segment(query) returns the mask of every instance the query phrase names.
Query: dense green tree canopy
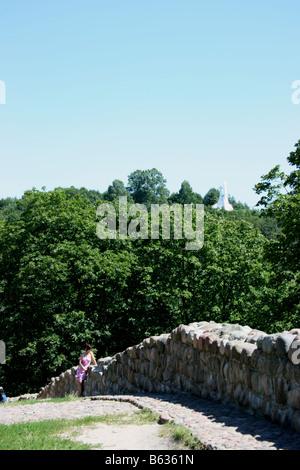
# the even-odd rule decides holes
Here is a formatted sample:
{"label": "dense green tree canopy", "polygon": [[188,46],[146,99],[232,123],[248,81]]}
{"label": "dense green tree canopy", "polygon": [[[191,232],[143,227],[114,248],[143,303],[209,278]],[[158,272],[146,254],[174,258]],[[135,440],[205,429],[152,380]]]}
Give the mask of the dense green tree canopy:
{"label": "dense green tree canopy", "polygon": [[0,227],[0,329],[7,347],[7,361],[4,381],[9,392],[15,394],[35,390],[46,383],[50,378],[76,363],[83,343],[89,340],[97,350],[98,357],[114,353],[140,341],[146,336],[171,330],[180,323],[208,319],[256,323],[256,311],[268,310],[262,305],[263,297],[261,287],[267,280],[266,268],[262,259],[262,251],[266,239],[247,222],[239,222],[207,213],[205,223],[206,244],[202,250],[186,251],[185,240],[130,240],[100,240],[96,235],[97,218],[94,205],[78,192],[70,196],[70,191],[58,188],[52,192],[27,191],[22,198],[23,209],[18,220],[6,220]]}
{"label": "dense green tree canopy", "polygon": [[161,172],[154,168],[150,170],[137,170],[132,173],[128,176],[128,185],[127,189],[129,193],[133,199],[135,203],[145,204],[148,208],[152,204],[156,204],[167,203],[169,195],[169,191],[166,186],[166,181]]}
{"label": "dense green tree canopy", "polygon": [[201,204],[203,203],[203,199],[201,195],[197,193],[194,192],[191,186],[188,181],[183,181],[181,185],[180,189],[178,193],[175,193],[170,196],[169,200],[171,203],[188,204]]}
{"label": "dense green tree canopy", "polygon": [[113,201],[117,199],[121,196],[126,196],[128,199],[128,201],[133,201],[132,197],[131,197],[126,188],[124,184],[121,180],[115,179],[112,183],[108,188],[103,194],[103,198],[108,201]]}
{"label": "dense green tree canopy", "polygon": [[276,288],[285,289],[285,295],[278,300],[279,308],[288,312],[291,319],[299,320],[300,306],[300,289],[299,285],[300,277],[299,273],[300,269],[300,156],[300,139],[295,145],[295,151],[291,152],[287,159],[290,165],[294,167],[290,174],[286,174],[280,171],[279,165],[275,166],[268,174],[262,176],[262,181],[255,186],[256,192],[262,196],[258,204],[264,207],[262,214],[276,218],[280,224],[281,229],[277,236],[272,241],[266,253],[267,259],[272,263],[273,269],[273,281]]}
{"label": "dense green tree canopy", "polygon": [[[57,188],[52,191],[27,190],[20,200],[9,198],[0,201],[0,339],[6,342],[7,363],[0,367],[0,380],[10,395],[39,390],[51,377],[76,364],[84,342],[91,342],[96,350],[97,357],[111,355],[141,341],[147,336],[168,332],[182,323],[204,320],[236,322],[271,332],[295,326],[298,304],[297,278],[299,271],[299,222],[296,216],[299,206],[298,169],[287,176],[280,175],[282,185],[289,181],[289,192],[283,196],[274,190],[272,180],[277,170],[264,179],[258,190],[268,190],[267,206],[262,213],[237,203],[233,212],[212,209],[211,205],[218,197],[217,189],[207,195],[204,222],[204,247],[198,250],[186,250],[186,239],[173,239],[174,231],[170,230],[171,238],[147,239],[133,238],[100,239],[96,234],[98,219],[96,209],[101,203],[111,200],[118,218],[118,196],[128,195],[128,207],[134,202],[139,202],[149,207],[154,203],[196,204],[202,200],[201,196],[193,191],[189,183],[184,180],[178,193],[170,195],[163,175],[155,169],[143,171],[139,170],[130,174],[128,188],[119,180],[114,180],[105,193],[84,188]],[[299,146],[291,157],[291,163],[297,167]],[[147,225],[151,227],[151,212]]]}
{"label": "dense green tree canopy", "polygon": [[219,197],[220,193],[216,188],[211,188],[205,195],[203,199],[203,201],[204,205],[209,206],[211,206],[218,202]]}

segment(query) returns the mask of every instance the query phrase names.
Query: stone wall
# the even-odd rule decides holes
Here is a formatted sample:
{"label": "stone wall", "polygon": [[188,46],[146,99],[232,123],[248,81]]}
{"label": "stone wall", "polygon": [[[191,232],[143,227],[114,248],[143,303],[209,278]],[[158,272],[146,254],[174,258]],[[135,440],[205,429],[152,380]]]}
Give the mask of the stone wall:
{"label": "stone wall", "polygon": [[[181,325],[169,334],[147,338],[141,343],[111,357],[100,359],[97,366],[90,369],[85,389],[86,395],[96,395],[149,392],[154,393],[175,393],[179,391],[189,392],[203,398],[232,404],[264,416],[274,422],[285,426],[289,426],[300,433],[300,356],[300,328],[272,335],[244,326],[223,323],[219,324],[212,322],[199,322],[185,326]],[[38,396],[40,398],[59,396],[77,392],[77,385],[75,377],[76,366],[53,379],[42,389]]]}

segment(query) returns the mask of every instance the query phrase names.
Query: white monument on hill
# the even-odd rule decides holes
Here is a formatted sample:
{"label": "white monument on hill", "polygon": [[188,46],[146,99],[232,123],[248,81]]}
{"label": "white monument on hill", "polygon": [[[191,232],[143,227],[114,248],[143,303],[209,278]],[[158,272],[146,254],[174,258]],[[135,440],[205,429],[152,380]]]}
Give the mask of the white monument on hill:
{"label": "white monument on hill", "polygon": [[219,188],[220,190],[220,194],[218,202],[211,207],[218,209],[224,208],[227,211],[233,211],[233,208],[231,204],[229,203],[228,198],[227,187],[227,183],[225,182],[222,184],[224,185]]}

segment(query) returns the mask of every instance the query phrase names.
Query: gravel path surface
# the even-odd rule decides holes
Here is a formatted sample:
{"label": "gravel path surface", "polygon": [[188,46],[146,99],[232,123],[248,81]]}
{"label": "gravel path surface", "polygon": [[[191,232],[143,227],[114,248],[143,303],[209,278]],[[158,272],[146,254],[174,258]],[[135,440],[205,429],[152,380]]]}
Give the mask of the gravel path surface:
{"label": "gravel path surface", "polygon": [[9,425],[15,422],[26,421],[35,421],[60,418],[72,419],[85,416],[98,416],[106,414],[114,414],[125,413],[129,415],[140,409],[147,408],[151,411],[159,414],[162,422],[172,422],[183,425],[190,430],[195,437],[205,445],[217,450],[300,450],[300,434],[271,423],[263,418],[252,416],[241,410],[233,409],[228,406],[201,399],[187,394],[165,395],[152,395],[111,395],[88,397],[75,401],[58,403],[40,402],[32,405],[8,406],[0,407],[0,423]]}

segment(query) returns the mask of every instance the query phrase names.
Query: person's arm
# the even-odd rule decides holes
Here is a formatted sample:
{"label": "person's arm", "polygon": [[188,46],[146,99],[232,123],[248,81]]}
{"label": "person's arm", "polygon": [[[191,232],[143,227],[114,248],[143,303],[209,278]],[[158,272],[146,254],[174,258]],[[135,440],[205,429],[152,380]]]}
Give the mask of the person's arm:
{"label": "person's arm", "polygon": [[83,355],[80,356],[79,365],[80,367],[84,372],[86,369],[83,365],[81,361],[82,361]]}
{"label": "person's arm", "polygon": [[91,352],[91,357],[93,362],[96,367],[97,365],[97,363],[94,356],[93,352]]}

